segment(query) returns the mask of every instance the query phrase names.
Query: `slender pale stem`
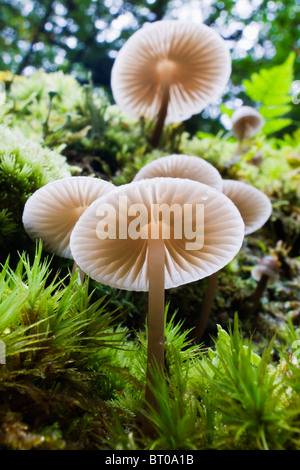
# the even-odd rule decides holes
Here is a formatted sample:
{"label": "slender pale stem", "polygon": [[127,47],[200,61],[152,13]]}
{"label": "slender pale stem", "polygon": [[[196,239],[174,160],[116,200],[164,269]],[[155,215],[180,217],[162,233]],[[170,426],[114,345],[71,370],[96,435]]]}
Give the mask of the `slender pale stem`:
{"label": "slender pale stem", "polygon": [[243,151],[243,138],[239,139],[235,154],[236,156],[240,157],[242,155]]}
{"label": "slender pale stem", "polygon": [[72,271],[72,275],[73,277],[78,269],[79,271],[79,276],[81,284],[83,283],[85,274],[79,267],[75,261],[73,263]]}
{"label": "slender pale stem", "polygon": [[209,278],[207,288],[205,294],[201,310],[196,327],[194,333],[194,337],[196,342],[200,342],[206,328],[207,324],[210,314],[218,282],[218,272],[214,272]]}
{"label": "slender pale stem", "polygon": [[163,82],[162,87],[162,99],[161,104],[156,123],[153,133],[152,137],[151,142],[152,147],[155,148],[159,145],[159,143],[163,128],[167,113],[170,96],[170,84],[169,80],[167,80]]}
{"label": "slender pale stem", "polygon": [[157,405],[151,389],[148,385],[152,383],[152,375],[156,367],[163,371],[164,365],[164,351],[165,347],[164,324],[165,296],[165,278],[164,274],[165,268],[165,256],[164,241],[159,239],[149,239],[148,243],[149,255],[148,273],[149,279],[148,315],[148,345],[146,387],[145,397],[148,404],[157,409]]}

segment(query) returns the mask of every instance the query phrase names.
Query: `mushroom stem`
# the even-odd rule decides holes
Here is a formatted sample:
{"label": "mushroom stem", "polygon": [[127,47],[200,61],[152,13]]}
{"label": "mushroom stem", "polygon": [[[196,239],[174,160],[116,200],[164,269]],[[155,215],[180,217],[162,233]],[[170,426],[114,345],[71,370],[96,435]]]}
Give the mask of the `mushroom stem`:
{"label": "mushroom stem", "polygon": [[148,404],[155,409],[157,409],[157,404],[150,385],[152,381],[152,375],[156,368],[163,370],[164,366],[164,351],[165,347],[164,324],[165,296],[164,281],[165,260],[164,241],[161,239],[149,239],[148,244],[148,256],[149,262],[148,266],[149,286],[148,309],[148,343],[146,383],[145,399]]}
{"label": "mushroom stem", "polygon": [[81,270],[75,261],[73,263],[72,271],[71,273],[73,277],[78,269],[79,271],[79,277],[81,284],[83,283],[85,274],[84,271]]}
{"label": "mushroom stem", "polygon": [[162,99],[161,104],[156,123],[151,140],[151,144],[153,148],[154,148],[158,147],[163,128],[167,113],[170,97],[170,82],[167,80],[163,82],[162,89]]}
{"label": "mushroom stem", "polygon": [[239,139],[237,147],[235,153],[236,156],[239,157],[242,155],[243,151],[243,138],[242,138],[240,139]]}
{"label": "mushroom stem", "polygon": [[208,321],[212,306],[218,282],[218,272],[214,272],[209,278],[207,288],[205,294],[201,310],[196,327],[194,333],[194,339],[196,343],[199,343],[204,333]]}
{"label": "mushroom stem", "polygon": [[256,310],[257,308],[263,293],[267,285],[269,278],[270,277],[265,274],[263,274],[258,282],[258,283],[255,290],[248,300],[245,309],[247,314],[249,315],[253,314]]}

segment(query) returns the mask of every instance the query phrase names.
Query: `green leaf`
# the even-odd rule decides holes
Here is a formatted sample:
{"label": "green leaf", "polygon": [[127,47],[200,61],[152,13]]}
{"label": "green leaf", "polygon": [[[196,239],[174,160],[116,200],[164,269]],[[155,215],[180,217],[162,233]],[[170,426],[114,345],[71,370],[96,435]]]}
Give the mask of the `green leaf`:
{"label": "green leaf", "polygon": [[221,103],[220,108],[221,113],[227,115],[231,118],[233,114],[233,109],[231,109],[227,108],[223,103],[222,105]]}
{"label": "green leaf", "polygon": [[288,105],[284,105],[282,106],[262,106],[259,110],[260,114],[266,119],[270,119],[282,116],[282,115],[286,114],[291,111],[292,107],[293,106]]}
{"label": "green leaf", "polygon": [[292,124],[292,120],[288,118],[283,118],[279,119],[275,119],[267,121],[265,123],[263,127],[262,132],[266,135],[268,135],[278,131]]}
{"label": "green leaf", "polygon": [[290,92],[293,80],[293,69],[295,58],[295,53],[291,52],[286,60],[283,64],[274,66],[268,69],[262,69],[257,73],[252,74],[250,80],[244,80],[243,83],[246,89],[244,93],[254,101],[259,102],[264,106],[275,106],[290,103],[291,99]]}
{"label": "green leaf", "polygon": [[265,118],[266,122],[261,132],[267,135],[276,132],[291,124],[291,120],[287,118],[277,119],[290,112],[292,108],[291,104],[292,102],[290,93],[294,77],[293,69],[295,60],[295,53],[291,52],[283,64],[274,66],[268,69],[262,69],[257,73],[252,74],[250,80],[244,80],[242,84],[246,87],[245,94],[253,100],[261,104],[259,111],[261,115]]}

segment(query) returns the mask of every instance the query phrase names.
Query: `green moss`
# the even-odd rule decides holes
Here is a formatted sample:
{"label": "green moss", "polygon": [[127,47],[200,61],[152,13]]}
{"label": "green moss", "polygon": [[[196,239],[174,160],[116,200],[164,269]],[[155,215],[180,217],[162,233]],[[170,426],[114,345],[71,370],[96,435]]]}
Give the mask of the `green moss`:
{"label": "green moss", "polygon": [[12,127],[17,127],[29,138],[48,144],[45,140],[58,129],[64,126],[69,116],[74,121],[78,120],[80,116],[80,112],[84,102],[84,90],[75,78],[60,71],[48,74],[43,70],[38,70],[28,78],[15,76],[8,91],[6,102],[6,108],[2,109],[4,123]]}
{"label": "green moss", "polygon": [[[189,330],[179,316],[179,312],[172,313],[168,305],[165,314],[166,357],[164,374],[158,371],[154,377],[154,391],[160,410],[148,410],[147,415],[156,430],[156,437],[143,436],[137,418],[144,407],[144,392],[147,355],[147,328],[137,331],[128,330],[123,312],[111,305],[109,293],[95,301],[87,279],[79,285],[77,275],[61,278],[59,273],[52,273],[52,261],[42,258],[42,245],[38,245],[33,263],[25,253],[13,271],[6,263],[0,274],[0,337],[6,347],[6,367],[0,367],[0,395],[3,399],[0,409],[0,449],[63,449],[170,450],[241,449],[245,450],[299,448],[300,427],[298,418],[300,411],[298,349],[299,328],[294,326],[291,319],[283,326],[280,343],[270,334],[259,345],[249,334],[249,328],[242,334],[243,325],[236,314],[232,326],[223,327],[218,325],[216,334],[209,349],[193,344],[189,337]],[[236,273],[236,267],[225,271],[224,277]]]}
{"label": "green moss", "polygon": [[286,185],[294,192],[299,190],[299,172],[294,170],[300,166],[297,157],[300,147],[299,132],[296,131],[293,135],[284,137],[283,139],[273,138],[266,138],[262,134],[244,143],[243,152],[238,158],[235,154],[237,144],[236,140],[221,133],[216,136],[199,132],[196,136],[191,136],[184,134],[181,144],[180,152],[195,155],[205,159],[215,166],[220,172],[224,178],[231,178],[243,180],[271,194],[277,190],[282,190]]}
{"label": "green moss", "polygon": [[19,130],[11,130],[0,124],[0,241],[1,261],[3,262],[9,254],[12,255],[18,250],[22,251],[26,244],[27,239],[24,232],[22,224],[22,216],[24,205],[29,196],[39,188],[51,181],[71,175],[74,170],[67,162],[65,157],[54,151],[47,148],[43,148],[40,144],[24,137]]}

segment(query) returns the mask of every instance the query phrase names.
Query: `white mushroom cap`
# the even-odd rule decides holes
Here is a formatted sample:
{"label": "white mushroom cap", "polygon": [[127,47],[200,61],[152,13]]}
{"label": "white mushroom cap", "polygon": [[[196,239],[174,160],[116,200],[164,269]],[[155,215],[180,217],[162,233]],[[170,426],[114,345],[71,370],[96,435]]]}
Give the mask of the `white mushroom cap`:
{"label": "white mushroom cap", "polygon": [[111,85],[114,98],[119,107],[134,117],[143,116],[152,120],[157,116],[161,103],[162,84],[167,80],[170,85],[170,100],[167,113],[166,122],[173,123],[185,120],[198,113],[218,96],[222,94],[231,74],[231,60],[228,47],[223,39],[211,28],[205,25],[186,21],[170,20],[164,20],[145,25],[131,36],[120,50],[112,68]]}
{"label": "white mushroom cap", "polygon": [[260,113],[255,109],[251,107],[247,106],[242,106],[235,111],[232,116],[232,132],[234,136],[240,140],[244,138],[248,138],[252,137],[258,133],[261,129],[264,123],[264,120]]}
{"label": "white mushroom cap", "polygon": [[77,221],[81,215],[92,202],[116,188],[113,184],[96,178],[82,176],[65,178],[51,182],[42,187],[30,196],[25,205],[23,213],[23,224],[26,231],[30,238],[34,240],[39,239],[43,239],[43,245],[45,250],[66,258],[72,258],[69,245],[70,235]]}
{"label": "white mushroom cap", "polygon": [[[156,225],[151,217],[151,209],[157,204],[177,209],[176,215],[171,220],[170,238],[158,234],[164,242],[165,252],[165,289],[171,288],[203,278],[217,271],[230,262],[240,249],[244,236],[244,224],[239,212],[233,203],[221,192],[201,183],[186,179],[168,178],[154,178],[130,183],[121,187],[93,203],[83,214],[72,232],[70,245],[74,259],[81,270],[97,281],[110,286],[133,291],[148,291],[148,245],[149,227],[164,227],[163,223]],[[199,230],[204,227],[204,245],[190,249],[187,243],[193,243],[192,239],[184,229],[182,238],[176,238],[177,222],[185,220],[195,229]],[[134,240],[130,227],[131,223],[136,223],[139,216],[136,210],[146,213],[146,223],[141,223],[141,234]],[[204,221],[199,220],[196,214],[196,205],[204,208]],[[195,210],[189,219],[187,212],[182,213],[184,205],[188,205]],[[102,220],[99,214],[99,207],[103,209],[107,203],[107,213]],[[117,230],[113,240],[115,216],[117,217]],[[121,224],[125,231],[122,235],[118,228]],[[127,216],[132,207],[134,215]],[[106,227],[102,227],[104,219]]]}
{"label": "white mushroom cap", "polygon": [[222,177],[216,168],[205,160],[199,157],[180,154],[174,154],[158,158],[145,165],[136,175],[133,181],[157,177],[163,177],[182,178],[194,180],[208,185],[222,192]]}
{"label": "white mushroom cap", "polygon": [[247,235],[254,232],[263,226],[270,217],[272,210],[272,206],[268,197],[262,192],[253,186],[240,181],[230,180],[223,180],[223,193],[232,200],[240,212],[245,224],[245,235]]}
{"label": "white mushroom cap", "polygon": [[269,278],[268,281],[271,284],[276,282],[279,278],[279,263],[277,259],[275,257],[271,256],[266,256],[260,260],[259,264],[252,269],[251,274],[254,280],[259,281],[263,275],[265,275]]}

